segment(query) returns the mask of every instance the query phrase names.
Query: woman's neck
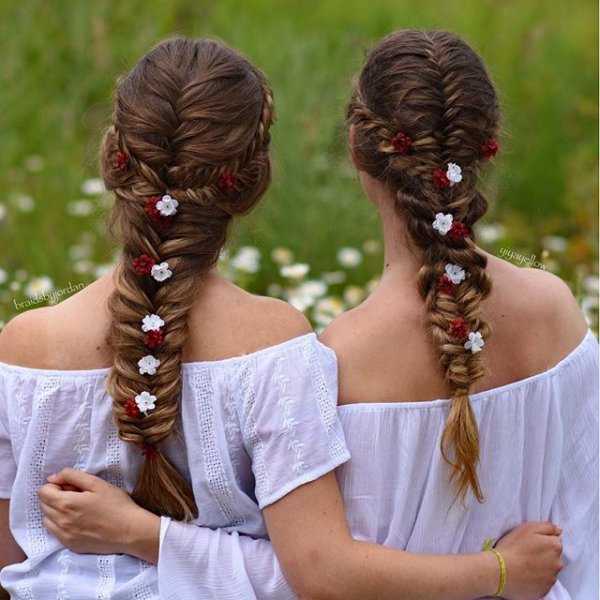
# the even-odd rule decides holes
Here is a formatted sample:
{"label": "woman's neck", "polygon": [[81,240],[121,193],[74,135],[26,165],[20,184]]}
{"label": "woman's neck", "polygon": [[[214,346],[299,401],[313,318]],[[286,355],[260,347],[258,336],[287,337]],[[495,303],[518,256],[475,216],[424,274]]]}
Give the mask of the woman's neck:
{"label": "woman's neck", "polygon": [[410,238],[405,221],[395,211],[393,201],[379,203],[379,208],[384,244],[384,262],[382,274],[382,279],[392,278],[415,279],[422,264],[420,251],[410,242]]}

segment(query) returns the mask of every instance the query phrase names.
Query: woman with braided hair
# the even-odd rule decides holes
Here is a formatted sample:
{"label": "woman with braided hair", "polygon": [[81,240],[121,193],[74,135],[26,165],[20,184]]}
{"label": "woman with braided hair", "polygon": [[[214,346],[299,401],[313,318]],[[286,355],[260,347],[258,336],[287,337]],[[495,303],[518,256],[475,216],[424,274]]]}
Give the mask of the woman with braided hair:
{"label": "woman with braided hair", "polygon": [[[101,149],[101,165],[106,186],[117,196],[109,225],[123,252],[115,271],[56,307],[31,311],[10,322],[0,336],[0,460],[3,498],[10,498],[11,539],[7,529],[8,501],[0,502],[3,537],[1,584],[15,598],[236,598],[427,598],[466,599],[496,594],[515,599],[539,598],[551,587],[560,568],[560,529],[543,518],[519,527],[481,551],[484,536],[500,536],[523,521],[523,515],[463,529],[464,544],[441,549],[442,528],[429,530],[430,538],[412,539],[409,524],[448,518],[448,535],[469,519],[459,503],[452,506],[443,477],[433,491],[417,488],[419,465],[404,462],[414,438],[389,440],[394,428],[380,428],[380,442],[347,426],[348,439],[370,446],[339,472],[352,530],[348,526],[333,470],[350,459],[335,406],[338,388],[336,355],[316,339],[303,317],[279,301],[250,296],[219,277],[214,268],[233,216],[248,212],[265,192],[270,180],[269,129],[272,119],[272,95],[263,75],[234,51],[215,41],[176,39],[158,45],[116,85],[114,117]],[[355,155],[367,192],[381,207],[387,239],[401,226],[383,200],[386,196],[412,219],[408,228],[425,255],[420,287],[441,354],[454,404],[444,439],[445,456],[452,464],[463,503],[486,492],[473,467],[477,433],[469,412],[470,386],[481,374],[481,365],[459,349],[457,316],[486,339],[479,298],[490,290],[479,251],[450,227],[456,246],[437,238],[426,218],[434,217],[440,237],[449,217],[416,204],[431,202],[469,227],[482,212],[484,200],[467,186],[474,186],[466,151],[454,146],[469,133],[460,125],[463,100],[451,84],[439,90],[439,81],[423,70],[424,86],[436,86],[421,113],[408,113],[404,138],[389,137],[388,114],[360,88],[349,110]],[[429,168],[447,156],[464,165],[464,191],[437,196],[431,189]],[[351,314],[328,331],[326,337],[340,353],[342,402],[358,401],[348,390],[353,342],[340,349]],[[444,252],[468,273],[464,289],[449,291],[459,272],[447,270],[444,296],[433,291]],[[415,312],[388,349],[420,350],[421,369],[428,365],[427,351],[410,341],[420,319]],[[376,387],[386,381],[385,373],[372,370],[362,383],[375,386],[364,396],[403,408],[404,387],[392,401]],[[412,297],[409,283],[387,299],[377,313],[387,318]],[[386,110],[411,101],[399,78],[387,77],[403,100],[383,104]],[[438,513],[420,512],[410,521],[415,504],[437,502]],[[364,304],[364,319],[383,340],[385,333]],[[412,144],[416,155],[411,163],[395,155]],[[361,343],[377,352],[382,341],[361,335]],[[379,485],[392,466],[398,470],[392,486]],[[448,184],[458,183],[457,170],[447,169]],[[428,47],[424,57],[434,63],[439,51]],[[367,403],[359,417],[368,423],[372,405]],[[483,341],[474,334],[465,344],[479,348]],[[372,482],[361,473],[369,460]],[[374,305],[388,286],[384,277]],[[412,504],[401,496],[412,486]],[[397,275],[410,273],[396,260]],[[433,187],[447,184],[438,172]],[[421,261],[417,251],[406,266]],[[384,88],[369,90],[384,99]],[[422,74],[413,72],[415,88]],[[437,464],[430,450],[427,464]]]}

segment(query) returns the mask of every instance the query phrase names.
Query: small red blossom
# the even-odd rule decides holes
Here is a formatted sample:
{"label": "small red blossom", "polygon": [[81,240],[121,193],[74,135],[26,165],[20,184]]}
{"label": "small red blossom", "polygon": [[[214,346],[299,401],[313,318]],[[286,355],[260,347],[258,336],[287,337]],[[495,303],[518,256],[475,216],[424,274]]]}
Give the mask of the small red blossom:
{"label": "small red blossom", "polygon": [[450,185],[450,180],[449,180],[446,172],[442,169],[436,169],[433,173],[433,180],[435,189],[438,190],[448,188]]}
{"label": "small red blossom", "polygon": [[141,449],[142,454],[146,459],[147,460],[154,460],[157,458],[158,454],[158,450],[154,447],[148,444],[144,444]]}
{"label": "small red blossom", "polygon": [[144,342],[147,347],[153,350],[162,344],[164,340],[163,335],[162,328],[157,330],[152,330],[147,332]]}
{"label": "small red blossom", "polygon": [[442,275],[439,280],[438,285],[438,291],[449,295],[453,296],[456,290],[456,286],[447,275]]}
{"label": "small red blossom", "polygon": [[481,154],[486,158],[490,158],[496,155],[499,150],[499,145],[497,140],[490,138],[483,143],[481,147]]}
{"label": "small red blossom", "polygon": [[469,232],[468,228],[460,221],[453,221],[450,229],[448,235],[452,240],[454,242],[458,242],[464,239],[468,236]]}
{"label": "small red blossom", "polygon": [[144,209],[146,213],[152,220],[157,230],[162,230],[170,224],[172,220],[172,216],[163,216],[155,205],[160,201],[160,197],[151,196],[146,199],[146,203]]}
{"label": "small red blossom", "polygon": [[235,189],[236,178],[234,174],[230,173],[224,173],[220,178],[217,184],[219,188],[223,191],[229,194],[236,190]]}
{"label": "small red blossom", "polygon": [[129,159],[127,155],[121,151],[117,151],[116,156],[116,165],[118,169],[122,171],[126,169],[127,168],[129,163]]}
{"label": "small red blossom", "polygon": [[143,254],[138,257],[133,259],[133,263],[136,273],[140,275],[150,275],[152,271],[152,267],[156,264],[156,261],[151,257],[145,254]]}
{"label": "small red blossom", "polygon": [[125,413],[131,418],[136,418],[140,416],[141,412],[135,401],[135,399],[131,398],[124,403]]}
{"label": "small red blossom", "polygon": [[450,327],[449,332],[453,337],[459,338],[463,338],[467,336],[469,332],[469,328],[462,317],[457,317],[450,323]]}
{"label": "small red blossom", "polygon": [[392,145],[394,149],[397,153],[405,155],[409,153],[412,146],[412,142],[411,138],[402,132],[398,132],[392,140]]}

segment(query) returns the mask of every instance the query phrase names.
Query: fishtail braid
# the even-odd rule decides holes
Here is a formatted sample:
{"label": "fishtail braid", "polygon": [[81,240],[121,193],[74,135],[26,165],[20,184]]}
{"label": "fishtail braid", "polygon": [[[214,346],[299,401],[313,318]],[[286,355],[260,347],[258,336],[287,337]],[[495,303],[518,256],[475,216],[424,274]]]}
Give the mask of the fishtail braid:
{"label": "fishtail braid", "polygon": [[[106,339],[113,356],[113,364],[106,387],[113,399],[113,410],[120,439],[137,446],[146,455],[131,497],[148,510],[180,520],[192,520],[198,513],[192,488],[164,452],[165,445],[178,428],[182,353],[188,337],[188,315],[204,277],[216,263],[226,239],[231,217],[251,210],[270,184],[269,129],[273,118],[272,95],[264,75],[230,48],[211,40],[174,38],[157,45],[116,85],[113,124],[106,133],[99,158],[106,187],[115,192],[116,202],[109,218],[109,230],[122,249],[122,257],[114,272],[115,289],[108,302],[112,319]],[[138,270],[135,261],[142,257],[151,264],[167,263],[171,276],[161,282]],[[164,218],[149,210],[149,202],[168,195],[177,201],[176,213]],[[164,323],[159,340],[151,344],[141,326],[145,316],[158,315]],[[133,402],[143,390],[156,397],[155,406],[142,415]],[[137,361],[149,355],[160,362],[154,374],[142,373]]]}
{"label": "fishtail braid", "polygon": [[[487,210],[487,200],[477,188],[482,144],[497,135],[499,118],[497,94],[481,60],[467,44],[451,33],[405,30],[390,34],[371,51],[355,84],[348,111],[348,121],[355,131],[354,151],[363,168],[371,175],[387,183],[396,192],[396,210],[406,224],[411,239],[423,261],[418,278],[419,292],[424,301],[432,342],[452,393],[452,403],[441,441],[442,455],[451,468],[451,477],[457,484],[457,495],[464,499],[469,488],[480,502],[484,500],[478,477],[479,441],[477,424],[469,400],[471,386],[486,373],[482,353],[466,350],[464,335],[456,336],[452,325],[460,317],[472,332],[479,332],[486,341],[491,330],[482,313],[481,304],[491,291],[491,281],[486,271],[486,256],[474,243],[473,225]],[[438,213],[451,214],[454,220],[466,226],[468,233],[462,240],[440,235],[432,227]],[[450,163],[461,165],[462,181],[437,190],[434,173]],[[467,276],[451,293],[439,288],[447,264],[460,266]],[[398,131],[411,140],[409,151],[398,152],[392,142]]]}

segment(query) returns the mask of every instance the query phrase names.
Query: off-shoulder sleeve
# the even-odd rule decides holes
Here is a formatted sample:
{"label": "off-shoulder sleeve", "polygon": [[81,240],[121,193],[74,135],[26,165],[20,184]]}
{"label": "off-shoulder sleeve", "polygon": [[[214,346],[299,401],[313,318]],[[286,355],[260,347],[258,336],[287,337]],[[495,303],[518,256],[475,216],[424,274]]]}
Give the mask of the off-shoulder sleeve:
{"label": "off-shoulder sleeve", "polygon": [[562,527],[564,569],[559,576],[559,582],[546,598],[554,600],[569,598],[576,600],[598,597],[598,569],[599,565],[598,544],[598,410],[599,395],[598,374],[598,343],[590,332],[581,349],[563,372],[564,376],[557,383],[561,391],[562,451],[561,474],[549,518]]}
{"label": "off-shoulder sleeve", "polygon": [[184,598],[212,598],[222,600],[290,600],[297,598],[284,578],[270,541],[243,536],[236,532],[228,533],[222,530],[213,530],[193,524],[174,521],[162,516],[158,565],[159,592],[161,600],[180,600]]}
{"label": "off-shoulder sleeve", "polygon": [[323,476],[350,458],[337,412],[337,361],[334,352],[323,345],[312,334],[282,345],[265,355],[244,363],[240,372],[241,402],[239,407],[241,427],[245,446],[251,458],[255,482],[255,495],[261,509],[278,500],[299,486]]}
{"label": "off-shoulder sleeve", "polygon": [[0,366],[0,498],[6,499],[10,498],[17,468],[12,448],[8,415],[8,405],[9,397],[11,392],[9,388],[10,383],[10,379]]}

